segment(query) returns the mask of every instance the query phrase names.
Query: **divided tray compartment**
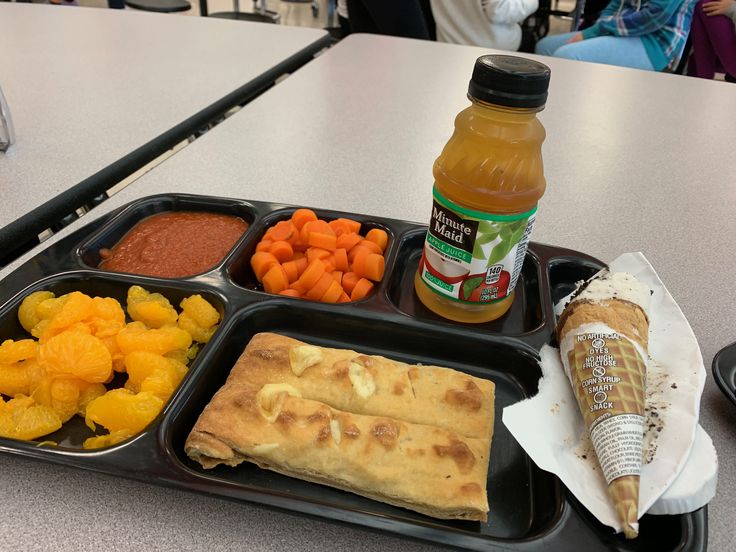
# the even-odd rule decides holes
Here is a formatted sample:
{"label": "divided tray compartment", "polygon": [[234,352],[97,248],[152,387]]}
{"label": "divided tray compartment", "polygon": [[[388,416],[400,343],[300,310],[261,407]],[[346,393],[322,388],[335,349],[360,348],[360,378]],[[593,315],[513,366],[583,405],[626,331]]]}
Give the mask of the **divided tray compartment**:
{"label": "divided tray compartment", "polygon": [[256,209],[250,204],[244,201],[202,196],[183,195],[155,196],[134,203],[124,208],[106,224],[93,234],[78,247],[76,254],[82,265],[91,269],[97,269],[101,261],[100,250],[105,249],[111,249],[138,223],[151,216],[168,212],[187,211],[206,212],[239,217],[247,222],[249,227],[232,248],[228,254],[217,264],[205,272],[216,271],[222,267],[229,259],[232,253],[242,241],[247,239],[256,216]]}
{"label": "divided tray compartment", "polygon": [[736,342],[730,345],[725,347],[718,352],[713,359],[712,368],[714,378],[718,386],[726,397],[736,406]]}
{"label": "divided tray compartment", "polygon": [[[231,487],[233,493],[257,492],[263,496],[273,492],[298,496],[305,504],[308,513],[318,514],[322,507],[343,510],[358,518],[368,514],[376,523],[380,517],[411,521],[410,525],[425,528],[443,527],[454,532],[482,539],[516,539],[546,530],[557,520],[562,507],[559,480],[535,466],[501,423],[495,424],[490,472],[495,475],[488,480],[488,493],[494,506],[487,523],[438,520],[345,492],[283,476],[245,463],[235,469],[221,466],[213,470],[205,470],[184,455],[184,442],[201,411],[225,381],[232,367],[253,335],[265,331],[281,333],[308,342],[330,347],[358,349],[363,353],[387,356],[404,362],[448,366],[481,378],[490,378],[496,383],[496,409],[498,413],[504,407],[534,395],[541,372],[532,349],[501,342],[484,343],[472,339],[444,341],[441,329],[431,331],[400,323],[377,324],[371,313],[352,313],[345,309],[336,310],[317,304],[294,305],[291,301],[273,300],[245,309],[224,328],[205,363],[210,369],[200,371],[184,390],[184,397],[170,413],[170,423],[164,423],[164,441],[169,452],[191,476],[218,481]],[[509,365],[517,368],[513,372],[505,371]],[[401,533],[412,530],[407,526]]]}
{"label": "divided tray compartment", "polygon": [[[381,227],[390,234],[385,277],[369,297],[354,303],[330,305],[264,293],[256,281],[248,261],[267,226],[289,217],[297,206],[179,194],[145,197],[104,216],[46,248],[4,279],[0,291],[0,339],[17,338],[25,334],[17,321],[17,307],[28,292],[46,288],[63,293],[74,289],[124,300],[128,285],[136,284],[165,295],[175,304],[188,294],[199,293],[213,302],[223,316],[221,326],[190,366],[189,372],[158,418],[140,434],[112,447],[88,451],[73,446],[37,447],[37,443],[0,439],[0,451],[85,469],[260,505],[436,543],[476,550],[513,550],[540,551],[552,548],[595,550],[706,550],[707,538],[707,508],[679,516],[643,516],[640,537],[629,542],[598,523],[566,490],[556,477],[536,467],[500,421],[503,407],[536,394],[540,370],[537,363],[539,346],[554,341],[553,303],[571,292],[576,282],[590,277],[604,264],[582,253],[531,242],[511,310],[501,320],[479,325],[450,323],[427,310],[413,294],[413,276],[420,257],[426,227],[408,222],[314,208],[320,218],[350,217],[363,222],[362,234],[369,227]],[[343,347],[413,363],[445,365],[496,382],[495,425],[488,490],[491,509],[488,523],[438,520],[331,488],[294,479],[244,463],[235,468],[221,467],[206,471],[186,457],[183,444],[198,415],[219,388],[252,335],[262,331],[275,331],[321,345]],[[251,226],[230,252],[212,271],[182,279],[150,278],[95,269],[99,247],[109,247],[143,217],[169,210],[206,210],[242,216]]]}
{"label": "divided tray compartment", "polygon": [[[22,328],[17,315],[19,306],[24,296],[37,291],[52,291],[57,297],[73,291],[79,291],[90,296],[111,297],[117,300],[121,305],[125,305],[128,288],[132,285],[141,285],[149,291],[163,293],[173,304],[177,304],[186,297],[195,294],[200,294],[216,308],[224,320],[229,318],[232,308],[228,299],[213,289],[186,282],[166,281],[123,274],[103,274],[91,271],[80,270],[71,272],[60,273],[38,281],[24,291],[23,296],[18,295],[0,308],[0,341],[7,339],[26,339],[31,336]],[[59,445],[43,449],[52,454],[60,451],[90,453],[82,447],[84,439],[94,435],[80,416],[74,416],[55,432],[39,438],[35,442],[53,441]],[[178,394],[176,390],[162,412],[141,435],[155,432],[166,410]],[[123,387],[126,377],[116,373],[113,380],[105,386],[109,389]],[[189,370],[182,383],[198,370],[200,365],[199,359],[195,359],[189,366]],[[203,345],[201,351],[207,351],[207,345]]]}

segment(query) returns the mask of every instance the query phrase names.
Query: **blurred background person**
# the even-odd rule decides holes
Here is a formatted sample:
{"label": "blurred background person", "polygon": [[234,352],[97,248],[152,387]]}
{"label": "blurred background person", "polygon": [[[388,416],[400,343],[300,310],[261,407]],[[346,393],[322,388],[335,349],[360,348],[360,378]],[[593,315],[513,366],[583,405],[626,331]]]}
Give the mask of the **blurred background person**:
{"label": "blurred background person", "polygon": [[425,16],[419,0],[347,0],[347,10],[351,32],[358,33],[370,33],[424,39],[430,39],[430,34]]}
{"label": "blurred background person", "polygon": [[650,70],[660,71],[677,64],[686,42],[690,27],[695,0],[611,0],[593,25],[581,31],[547,36],[537,44],[536,53],[545,55]]}
{"label": "blurred background person", "polygon": [[736,0],[699,0],[695,8],[691,28],[692,51],[688,64],[687,75],[708,79],[713,79],[716,72],[725,72],[725,80],[736,83]]}
{"label": "blurred background person", "polygon": [[522,22],[538,9],[538,0],[431,0],[431,7],[436,26],[437,41],[505,50],[518,51],[522,42]]}

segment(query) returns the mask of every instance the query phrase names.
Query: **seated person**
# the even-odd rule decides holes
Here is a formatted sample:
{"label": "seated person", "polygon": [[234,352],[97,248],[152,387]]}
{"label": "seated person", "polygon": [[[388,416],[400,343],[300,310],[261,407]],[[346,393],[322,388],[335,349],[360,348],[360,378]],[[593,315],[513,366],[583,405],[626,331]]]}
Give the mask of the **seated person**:
{"label": "seated person", "polygon": [[537,44],[536,52],[545,55],[650,70],[660,71],[676,64],[683,50],[689,30],[695,0],[611,0],[593,25],[581,31],[548,36]]}
{"label": "seated person", "polygon": [[538,0],[431,0],[431,6],[436,25],[437,41],[514,51],[518,50],[522,40],[522,32],[520,23],[537,10]]}
{"label": "seated person", "polygon": [[693,49],[688,64],[687,75],[713,80],[716,70],[725,71],[727,81],[736,82],[736,0],[699,0],[694,12],[691,30],[692,45]]}

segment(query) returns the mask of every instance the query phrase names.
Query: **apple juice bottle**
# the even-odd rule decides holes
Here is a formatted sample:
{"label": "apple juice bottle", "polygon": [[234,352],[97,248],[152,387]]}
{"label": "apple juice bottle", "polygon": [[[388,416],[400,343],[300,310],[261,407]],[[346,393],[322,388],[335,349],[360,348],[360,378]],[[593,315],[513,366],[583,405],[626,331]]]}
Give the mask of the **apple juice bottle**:
{"label": "apple juice bottle", "polygon": [[433,205],[423,253],[415,279],[415,290],[422,303],[437,314],[455,321],[478,323],[493,320],[505,314],[511,305],[535,219],[538,201],[545,191],[541,148],[546,133],[536,114],[544,108],[550,76],[549,67],[536,61],[510,55],[485,55],[476,60],[468,91],[471,105],[456,116],[454,132],[434,165]]}

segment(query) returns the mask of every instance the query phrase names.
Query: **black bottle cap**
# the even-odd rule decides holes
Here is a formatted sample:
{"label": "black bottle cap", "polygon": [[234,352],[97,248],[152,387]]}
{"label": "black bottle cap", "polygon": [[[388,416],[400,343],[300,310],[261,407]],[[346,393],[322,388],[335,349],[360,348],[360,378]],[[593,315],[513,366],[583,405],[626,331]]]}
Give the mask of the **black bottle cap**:
{"label": "black bottle cap", "polygon": [[486,55],[479,57],[476,61],[471,80],[469,84],[468,93],[474,99],[503,106],[523,108],[543,107],[546,101],[550,77],[550,69],[542,63],[522,57],[507,55]]}

